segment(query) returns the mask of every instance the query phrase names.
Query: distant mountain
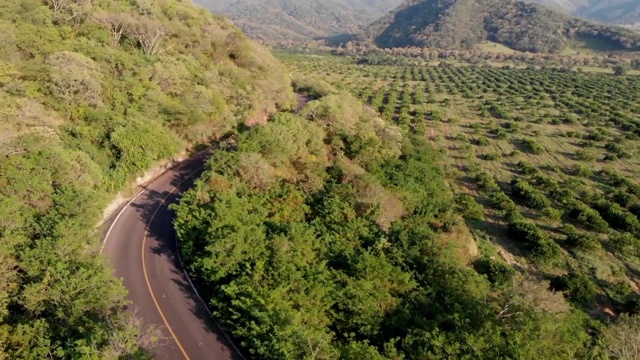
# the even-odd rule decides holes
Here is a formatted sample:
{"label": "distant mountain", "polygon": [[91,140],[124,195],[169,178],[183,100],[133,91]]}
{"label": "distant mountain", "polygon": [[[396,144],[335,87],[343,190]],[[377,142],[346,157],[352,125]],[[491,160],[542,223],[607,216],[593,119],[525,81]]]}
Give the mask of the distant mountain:
{"label": "distant mountain", "polygon": [[628,29],[597,24],[568,16],[540,5],[510,0],[408,0],[393,11],[368,27],[363,36],[383,48],[414,46],[447,49],[472,49],[482,42],[491,41],[505,45],[515,50],[542,53],[559,53],[576,42],[592,50],[640,50],[640,34]]}
{"label": "distant mountain", "polygon": [[273,43],[295,41],[304,41],[316,37],[322,37],[348,33],[357,33],[364,27],[387,12],[400,4],[402,0],[193,0],[198,4],[212,11],[222,13],[231,17],[250,37],[266,43]]}
{"label": "distant mountain", "polygon": [[640,23],[640,1],[636,0],[530,0],[556,9],[561,10],[573,15],[602,22],[614,24],[633,24]]}

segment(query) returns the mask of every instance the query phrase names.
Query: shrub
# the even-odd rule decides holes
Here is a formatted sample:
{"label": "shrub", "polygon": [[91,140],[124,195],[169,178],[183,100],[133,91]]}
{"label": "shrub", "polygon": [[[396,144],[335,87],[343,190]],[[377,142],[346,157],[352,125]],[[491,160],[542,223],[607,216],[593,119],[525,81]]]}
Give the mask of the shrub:
{"label": "shrub", "polygon": [[626,256],[636,256],[640,255],[640,239],[631,234],[627,233],[617,233],[610,237],[609,242],[609,246],[615,251],[621,255]]}
{"label": "shrub", "polygon": [[490,140],[488,138],[484,137],[479,137],[476,141],[476,145],[479,146],[487,146],[491,144]]}
{"label": "shrub", "polygon": [[571,204],[569,205],[569,209],[568,214],[570,218],[576,221],[580,224],[589,229],[594,230],[599,232],[603,232],[607,230],[609,226],[608,224],[597,211],[591,208],[587,205],[580,201],[576,200]]}
{"label": "shrub", "polygon": [[581,149],[575,152],[575,154],[577,159],[584,161],[590,161],[588,162],[595,161],[597,158],[597,154],[594,150],[588,149]]}
{"label": "shrub", "polygon": [[546,195],[531,186],[526,180],[520,179],[514,179],[511,183],[511,188],[513,197],[520,200],[527,206],[531,208],[541,210],[545,208],[551,207],[551,202],[547,199]]}
{"label": "shrub", "polygon": [[490,191],[499,190],[499,187],[494,178],[489,173],[485,172],[480,172],[475,176],[475,180],[478,185],[479,188],[484,190],[486,191]]}
{"label": "shrub", "polygon": [[476,201],[471,195],[467,194],[459,194],[456,198],[456,205],[457,209],[464,218],[468,220],[473,220],[480,221],[484,219],[484,209],[482,205],[476,202]]}
{"label": "shrub", "polygon": [[622,311],[629,314],[637,316],[640,315],[640,295],[636,294],[631,296],[630,297],[624,304],[622,308]]}
{"label": "shrub", "polygon": [[533,223],[514,216],[509,222],[508,227],[509,234],[518,242],[523,244],[525,250],[527,250],[538,262],[547,263],[555,261],[560,255],[560,250],[557,244]]}
{"label": "shrub", "polygon": [[600,242],[594,235],[586,233],[582,233],[577,230],[574,226],[568,224],[564,226],[564,233],[566,237],[566,242],[567,246],[584,251],[592,251],[600,248],[601,246]]}
{"label": "shrub", "polygon": [[618,204],[604,199],[600,199],[593,204],[593,206],[597,212],[598,211],[603,218],[608,222],[610,226],[618,230],[631,233],[637,235],[640,233],[640,220]]}
{"label": "shrub", "polygon": [[571,272],[558,278],[559,290],[562,290],[567,298],[573,302],[587,306],[591,305],[594,301],[596,293],[596,286],[589,277],[581,273],[575,272]]}
{"label": "shrub", "polygon": [[495,161],[499,159],[500,158],[500,154],[496,153],[488,153],[483,156],[484,160],[491,161]]}
{"label": "shrub", "polygon": [[552,207],[545,207],[545,208],[541,210],[541,215],[548,219],[553,221],[557,221],[561,219],[563,214],[564,213],[560,210]]}
{"label": "shrub", "polygon": [[588,167],[584,165],[580,164],[577,164],[573,166],[572,171],[575,176],[581,176],[579,177],[589,178],[594,175],[593,174],[593,170]]}
{"label": "shrub", "polygon": [[516,205],[507,194],[500,190],[497,190],[492,192],[489,196],[489,205],[493,208],[497,210],[505,211],[514,210],[516,207]]}
{"label": "shrub", "polygon": [[465,143],[469,143],[469,141],[467,137],[463,134],[461,133],[459,133],[454,136],[454,140]]}
{"label": "shrub", "polygon": [[486,276],[490,283],[499,287],[509,285],[512,281],[515,272],[511,266],[503,262],[489,258],[482,258],[475,261],[473,265],[477,272]]}
{"label": "shrub", "polygon": [[540,154],[544,152],[544,149],[540,144],[535,141],[531,139],[525,138],[526,139],[522,139],[522,144],[525,149],[529,152],[536,155]]}
{"label": "shrub", "polygon": [[524,175],[529,175],[527,176],[534,175],[540,173],[540,170],[535,167],[532,165],[523,161],[520,161],[517,165],[519,171]]}

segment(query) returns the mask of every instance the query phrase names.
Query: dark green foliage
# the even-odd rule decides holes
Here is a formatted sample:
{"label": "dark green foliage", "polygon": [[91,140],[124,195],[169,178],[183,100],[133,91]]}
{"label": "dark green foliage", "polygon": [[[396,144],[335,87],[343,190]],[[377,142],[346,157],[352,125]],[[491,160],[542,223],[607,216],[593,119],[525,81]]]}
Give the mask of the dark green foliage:
{"label": "dark green foliage", "polygon": [[627,74],[629,69],[627,66],[622,65],[618,65],[614,67],[614,75],[619,76],[623,76]]}
{"label": "dark green foliage", "polygon": [[520,172],[524,175],[530,175],[528,176],[539,174],[540,170],[534,166],[528,163],[521,161],[517,164],[517,166]]}
{"label": "dark green foliage", "polygon": [[488,258],[483,258],[474,262],[474,269],[481,274],[485,275],[492,284],[496,286],[505,286],[511,284],[515,272],[512,267],[505,263],[504,262]]}
{"label": "dark green foliage", "polygon": [[509,222],[508,227],[509,233],[514,242],[519,244],[533,256],[536,261],[544,264],[554,262],[560,255],[560,250],[557,244],[533,223],[517,217],[516,217]]}
{"label": "dark green foliage", "polygon": [[640,239],[632,234],[628,233],[615,233],[610,237],[609,241],[609,245],[614,251],[623,256],[636,256],[640,255]]}
{"label": "dark green foliage", "polygon": [[588,306],[594,302],[596,293],[596,287],[589,277],[579,272],[572,272],[558,278],[558,290],[562,290],[567,298],[576,303],[583,305]]}
{"label": "dark green foliage", "polygon": [[491,207],[497,210],[506,211],[513,211],[516,209],[516,205],[509,196],[500,190],[497,190],[490,193],[489,198],[489,203]]}
{"label": "dark green foliage", "polygon": [[636,315],[636,316],[640,315],[640,294],[635,294],[629,297],[629,298],[624,304],[622,308],[624,312],[629,314],[632,315]]}
{"label": "dark green foliage", "polygon": [[495,180],[489,173],[485,172],[479,172],[475,177],[475,179],[477,183],[480,188],[486,191],[490,191],[499,190],[499,187]]}
{"label": "dark green foliage", "polygon": [[481,204],[477,203],[475,199],[471,196],[467,194],[459,194],[455,199],[458,212],[467,220],[473,220],[478,221],[483,220],[484,216],[484,209]]}
{"label": "dark green foliage", "polygon": [[604,199],[600,199],[593,203],[594,209],[598,211],[602,217],[607,221],[612,228],[625,232],[628,232],[640,237],[640,220],[618,204]]}
{"label": "dark green foliage", "polygon": [[528,152],[538,155],[544,152],[544,148],[539,144],[535,141],[531,139],[525,138],[526,139],[522,139],[522,145],[526,150]]}
{"label": "dark green foliage", "polygon": [[608,228],[608,224],[597,211],[593,209],[584,203],[576,200],[568,205],[568,214],[571,219],[575,221],[582,226],[589,229],[600,232],[605,232]]}
{"label": "dark green foliage", "polygon": [[601,245],[597,238],[592,234],[588,233],[583,233],[579,232],[576,228],[571,225],[566,225],[563,230],[566,237],[566,242],[569,247],[574,248],[585,251],[592,251],[601,248]]}
{"label": "dark green foliage", "polygon": [[539,210],[550,207],[551,203],[544,193],[534,188],[530,183],[525,180],[521,179],[514,179],[511,183],[511,188],[512,196],[516,199],[520,200],[525,205],[534,209],[538,209]]}

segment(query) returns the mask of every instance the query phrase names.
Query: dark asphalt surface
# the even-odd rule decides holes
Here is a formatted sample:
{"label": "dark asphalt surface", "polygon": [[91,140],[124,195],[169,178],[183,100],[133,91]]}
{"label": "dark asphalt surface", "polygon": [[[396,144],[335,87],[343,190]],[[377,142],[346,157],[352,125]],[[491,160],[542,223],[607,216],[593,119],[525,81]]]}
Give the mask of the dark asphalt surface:
{"label": "dark asphalt surface", "polygon": [[145,325],[155,325],[162,330],[162,338],[159,345],[151,350],[156,359],[167,360],[188,359],[192,360],[209,359],[216,360],[241,359],[220,329],[213,322],[203,303],[199,300],[183,270],[178,257],[172,221],[172,212],[168,209],[168,205],[177,201],[180,193],[190,188],[202,171],[206,155],[200,154],[184,162],[153,180],[136,199],[122,209],[122,213],[113,226],[111,231],[105,239],[104,252],[115,270],[115,276],[124,279],[124,283],[129,293],[127,299],[131,301],[130,310],[135,312]]}

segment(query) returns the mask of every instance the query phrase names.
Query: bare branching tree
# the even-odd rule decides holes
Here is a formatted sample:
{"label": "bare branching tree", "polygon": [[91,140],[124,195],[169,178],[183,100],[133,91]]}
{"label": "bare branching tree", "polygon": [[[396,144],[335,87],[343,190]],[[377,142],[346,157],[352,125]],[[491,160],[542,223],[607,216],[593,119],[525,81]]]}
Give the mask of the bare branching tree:
{"label": "bare branching tree", "polygon": [[135,19],[131,26],[128,27],[127,34],[137,42],[140,47],[147,56],[152,56],[158,53],[161,47],[161,43],[169,36],[169,29],[162,23],[156,20],[143,17]]}
{"label": "bare branching tree", "polygon": [[125,313],[119,314],[110,320],[112,328],[120,330],[113,333],[119,336],[114,336],[109,339],[109,344],[104,348],[100,349],[94,348],[94,352],[101,355],[103,359],[115,360],[124,358],[128,358],[140,348],[149,350],[161,344],[168,342],[168,339],[163,338],[162,333],[158,327],[144,327],[136,309],[133,313]]}
{"label": "bare branching tree", "polygon": [[71,0],[45,0],[45,4],[49,6],[53,11],[55,13],[59,12],[65,8]]}
{"label": "bare branching tree", "polygon": [[57,21],[61,21],[68,24],[76,25],[82,22],[90,12],[92,8],[92,0],[43,0],[49,6],[57,17]]}
{"label": "bare branching tree", "polygon": [[605,347],[609,353],[613,358],[623,360],[635,360],[640,359],[640,315],[631,316],[627,315],[623,315],[618,318],[616,322],[603,331],[602,338]]}
{"label": "bare branching tree", "polygon": [[23,152],[24,148],[20,138],[17,134],[11,132],[3,131],[0,134],[0,158],[19,154]]}
{"label": "bare branching tree", "polygon": [[113,47],[117,46],[121,39],[123,35],[131,24],[132,22],[131,18],[128,14],[120,13],[99,12],[94,15],[94,19],[97,23],[101,24],[106,27],[109,31],[112,39],[111,44],[112,48]]}

